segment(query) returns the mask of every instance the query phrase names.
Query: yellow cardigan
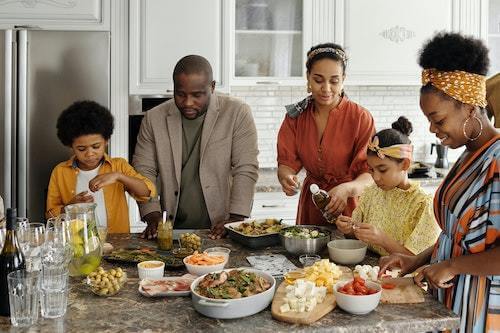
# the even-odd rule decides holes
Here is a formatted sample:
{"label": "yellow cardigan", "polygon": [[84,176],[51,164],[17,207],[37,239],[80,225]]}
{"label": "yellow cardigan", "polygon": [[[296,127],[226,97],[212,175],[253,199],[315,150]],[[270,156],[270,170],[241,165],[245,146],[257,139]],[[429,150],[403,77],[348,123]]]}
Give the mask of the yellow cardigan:
{"label": "yellow cardigan", "polygon": [[[46,218],[57,216],[61,213],[62,208],[75,196],[77,177],[79,171],[74,157],[64,162],[59,163],[53,170],[50,178],[48,190],[46,210],[45,214]],[[130,233],[128,214],[128,207],[125,194],[126,189],[122,183],[117,182],[103,188],[106,208],[108,229],[108,233]],[[123,158],[111,158],[105,154],[104,161],[99,170],[99,174],[103,174],[111,172],[120,172],[128,176],[135,177],[143,180],[150,191],[149,197],[133,197],[138,201],[142,202],[147,201],[157,195],[155,186],[150,180],[139,173]]]}

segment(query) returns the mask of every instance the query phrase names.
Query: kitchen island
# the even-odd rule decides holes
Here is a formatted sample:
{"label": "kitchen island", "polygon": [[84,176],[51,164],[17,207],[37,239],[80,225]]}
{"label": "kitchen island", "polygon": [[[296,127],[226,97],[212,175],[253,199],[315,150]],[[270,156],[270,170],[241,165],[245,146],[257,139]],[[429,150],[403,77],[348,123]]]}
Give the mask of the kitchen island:
{"label": "kitchen island", "polygon": [[[23,332],[199,332],[310,332],[314,331],[333,332],[420,332],[458,328],[460,318],[435,300],[430,295],[426,295],[424,303],[393,305],[381,304],[370,314],[361,316],[349,314],[337,308],[312,325],[306,326],[289,324],[277,321],[272,318],[270,308],[252,316],[233,320],[220,320],[204,317],[194,310],[190,297],[148,298],[138,294],[138,280],[136,266],[122,266],[128,274],[128,282],[117,295],[109,297],[99,297],[93,294],[81,283],[81,279],[72,279],[67,312],[64,318],[56,320],[40,319],[37,325],[25,330],[12,328],[8,318],[0,317],[0,331]],[[230,248],[231,252],[227,268],[249,266],[245,256],[274,253],[282,253],[300,267],[297,258],[289,255],[280,245],[260,250],[250,250],[228,239],[216,240],[208,240],[208,231],[197,232],[203,238],[203,247],[222,246]],[[133,246],[156,246],[155,242],[139,239],[137,234],[110,235],[108,240],[116,249]],[[369,252],[364,262],[375,266],[378,259]],[[166,275],[183,275],[185,270],[166,271]],[[118,266],[104,261],[103,266],[107,268]],[[328,254],[326,250],[321,256],[327,258]]]}

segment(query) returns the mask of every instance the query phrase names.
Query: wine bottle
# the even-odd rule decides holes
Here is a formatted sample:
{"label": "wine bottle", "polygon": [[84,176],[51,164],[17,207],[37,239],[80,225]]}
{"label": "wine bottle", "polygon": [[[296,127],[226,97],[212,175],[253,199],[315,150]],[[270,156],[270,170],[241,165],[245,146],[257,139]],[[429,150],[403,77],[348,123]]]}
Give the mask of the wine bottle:
{"label": "wine bottle", "polygon": [[0,255],[0,316],[9,316],[10,314],[9,298],[8,289],[7,276],[10,272],[18,270],[25,269],[25,260],[20,248],[16,235],[17,216],[17,212],[15,208],[9,208],[6,212],[6,232],[4,245]]}

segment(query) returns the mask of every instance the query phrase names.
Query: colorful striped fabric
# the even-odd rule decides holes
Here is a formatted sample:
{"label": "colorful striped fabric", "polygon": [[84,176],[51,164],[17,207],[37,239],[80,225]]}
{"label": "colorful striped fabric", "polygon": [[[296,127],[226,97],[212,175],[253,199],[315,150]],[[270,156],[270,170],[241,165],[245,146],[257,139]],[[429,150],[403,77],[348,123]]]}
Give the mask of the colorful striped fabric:
{"label": "colorful striped fabric", "polygon": [[[434,208],[436,219],[443,230],[434,250],[432,262],[437,262],[463,255],[478,253],[492,249],[500,239],[500,180],[499,176],[500,158],[500,135],[498,135],[471,156],[466,151],[460,158],[451,170],[437,191],[434,200]],[[500,275],[488,276],[466,275],[455,276],[454,284],[452,288],[438,290],[438,298],[449,308],[461,316],[460,332],[500,332]]]}

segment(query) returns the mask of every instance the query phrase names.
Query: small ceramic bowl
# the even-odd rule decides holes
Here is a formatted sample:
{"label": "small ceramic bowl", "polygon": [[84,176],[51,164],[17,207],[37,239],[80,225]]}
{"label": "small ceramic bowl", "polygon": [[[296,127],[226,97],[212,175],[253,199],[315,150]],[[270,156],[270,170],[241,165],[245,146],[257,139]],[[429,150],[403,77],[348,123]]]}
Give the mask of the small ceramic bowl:
{"label": "small ceramic bowl", "polygon": [[191,264],[187,262],[191,256],[188,256],[183,259],[184,263],[188,272],[191,274],[199,276],[214,272],[223,270],[225,265],[228,261],[228,257],[224,257],[225,260],[221,263],[220,264],[208,265],[197,265]]}
{"label": "small ceramic bowl", "polygon": [[165,265],[165,263],[161,261],[145,261],[141,262],[137,265],[139,278],[142,279],[157,279],[163,277]]}
{"label": "small ceramic bowl", "polygon": [[337,240],[330,241],[327,245],[330,259],[337,264],[352,265],[360,263],[364,258],[366,254],[367,246],[365,243],[356,239],[335,239]]}
{"label": "small ceramic bowl", "polygon": [[366,286],[373,289],[377,289],[376,293],[368,295],[351,295],[339,292],[338,289],[342,287],[352,281],[339,281],[334,285],[333,292],[338,306],[347,312],[358,315],[362,314],[366,314],[370,312],[375,309],[378,305],[381,297],[382,290],[381,286],[377,283],[370,281],[366,281]]}
{"label": "small ceramic bowl", "polygon": [[229,255],[231,251],[229,248],[223,247],[210,247],[212,248],[208,248],[203,251],[204,252],[210,255],[216,255],[225,257],[227,262]]}

